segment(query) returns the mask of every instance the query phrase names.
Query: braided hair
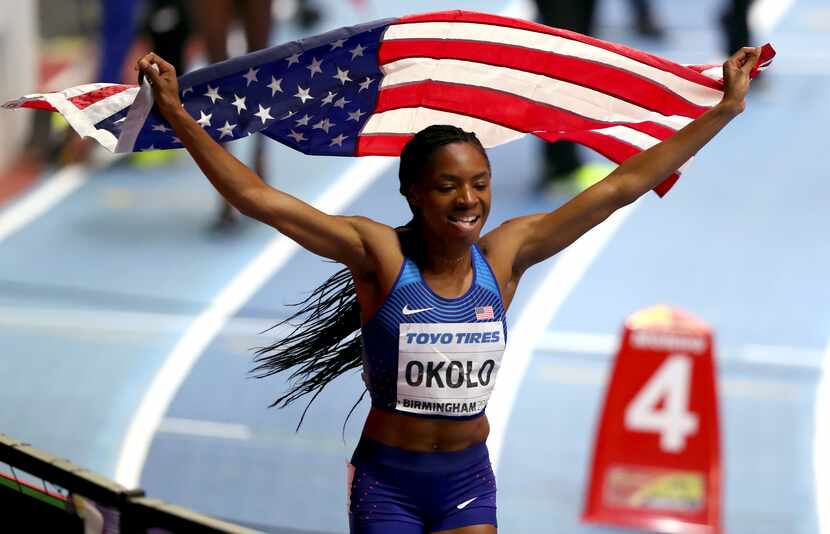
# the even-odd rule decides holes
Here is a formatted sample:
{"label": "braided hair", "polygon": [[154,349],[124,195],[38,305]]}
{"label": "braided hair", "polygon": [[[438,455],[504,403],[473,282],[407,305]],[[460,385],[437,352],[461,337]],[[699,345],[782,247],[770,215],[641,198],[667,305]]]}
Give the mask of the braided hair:
{"label": "braided hair", "polygon": [[[362,365],[361,317],[352,276],[348,268],[343,268],[330,277],[300,302],[293,304],[298,310],[266,331],[285,326],[293,327],[289,334],[270,345],[255,349],[254,366],[251,372],[256,378],[264,378],[290,369],[288,390],[281,394],[270,406],[281,408],[308,394],[312,394],[298,422],[298,431],[311,404],[329,383],[339,376]],[[400,193],[407,198],[411,187],[419,181],[437,149],[452,143],[468,143],[479,149],[486,159],[486,151],[475,134],[453,126],[433,125],[417,133],[406,144],[401,152],[399,172]],[[417,231],[419,216],[417,209],[407,199],[414,216],[403,228]],[[365,395],[365,390],[349,412],[348,418]]]}

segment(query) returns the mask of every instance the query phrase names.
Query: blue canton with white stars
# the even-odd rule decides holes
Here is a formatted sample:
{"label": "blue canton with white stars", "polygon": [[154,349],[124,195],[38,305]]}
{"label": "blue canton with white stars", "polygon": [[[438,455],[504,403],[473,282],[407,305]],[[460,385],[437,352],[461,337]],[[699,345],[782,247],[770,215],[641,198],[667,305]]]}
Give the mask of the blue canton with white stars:
{"label": "blue canton with white stars", "polygon": [[[340,29],[321,35],[245,55],[186,74],[179,79],[183,107],[215,140],[222,143],[242,138],[258,132],[307,154],[354,156],[358,134],[374,109],[382,74],[378,67],[377,54],[383,32],[392,20],[365,25]],[[145,121],[136,139],[133,151],[176,148],[183,146],[155,106]],[[106,129],[118,136],[127,112],[125,110],[102,121],[97,127]]]}

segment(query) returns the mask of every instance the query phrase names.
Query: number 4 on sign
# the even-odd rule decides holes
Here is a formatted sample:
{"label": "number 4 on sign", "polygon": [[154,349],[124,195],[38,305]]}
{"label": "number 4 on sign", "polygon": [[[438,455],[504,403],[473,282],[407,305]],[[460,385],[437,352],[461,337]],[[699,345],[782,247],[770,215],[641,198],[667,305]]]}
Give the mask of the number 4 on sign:
{"label": "number 4 on sign", "polygon": [[660,447],[664,452],[679,453],[685,449],[687,437],[698,432],[698,416],[689,410],[692,362],[689,356],[680,354],[670,355],[626,408],[625,413],[625,426],[628,430],[659,433],[660,437]]}

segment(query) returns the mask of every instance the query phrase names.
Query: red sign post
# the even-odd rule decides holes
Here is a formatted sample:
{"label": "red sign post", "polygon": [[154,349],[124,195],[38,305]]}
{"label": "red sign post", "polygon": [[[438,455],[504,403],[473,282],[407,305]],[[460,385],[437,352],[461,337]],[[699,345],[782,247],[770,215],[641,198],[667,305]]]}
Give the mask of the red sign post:
{"label": "red sign post", "polygon": [[671,534],[721,534],[721,474],[718,411],[711,331],[708,326],[685,312],[665,306],[657,306],[633,314],[626,321],[621,345],[614,364],[595,441],[591,476],[582,521],[628,527]]}

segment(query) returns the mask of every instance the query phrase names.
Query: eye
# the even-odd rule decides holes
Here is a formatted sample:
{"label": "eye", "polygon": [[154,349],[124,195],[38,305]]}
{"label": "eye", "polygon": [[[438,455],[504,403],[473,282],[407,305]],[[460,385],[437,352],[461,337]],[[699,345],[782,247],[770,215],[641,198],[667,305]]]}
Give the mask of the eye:
{"label": "eye", "polygon": [[452,185],[448,184],[443,184],[437,187],[438,191],[442,193],[447,193],[453,191],[454,187]]}
{"label": "eye", "polygon": [[486,190],[488,187],[488,183],[486,182],[478,182],[474,184],[474,186],[477,190],[482,191]]}

